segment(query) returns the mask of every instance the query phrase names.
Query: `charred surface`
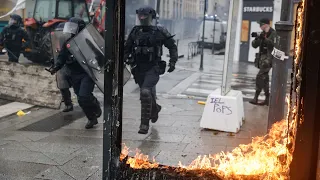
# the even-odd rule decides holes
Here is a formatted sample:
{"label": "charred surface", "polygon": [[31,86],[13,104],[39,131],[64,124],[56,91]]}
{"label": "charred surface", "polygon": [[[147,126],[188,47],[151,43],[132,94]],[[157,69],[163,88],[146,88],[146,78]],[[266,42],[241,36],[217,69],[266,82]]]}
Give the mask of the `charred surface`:
{"label": "charred surface", "polygon": [[126,164],[127,160],[128,157],[123,159],[120,163],[119,169],[119,173],[117,177],[117,180],[223,180],[217,176],[214,171],[206,170],[187,170],[182,168],[160,165],[156,168],[141,169],[137,169],[131,168],[129,164]]}

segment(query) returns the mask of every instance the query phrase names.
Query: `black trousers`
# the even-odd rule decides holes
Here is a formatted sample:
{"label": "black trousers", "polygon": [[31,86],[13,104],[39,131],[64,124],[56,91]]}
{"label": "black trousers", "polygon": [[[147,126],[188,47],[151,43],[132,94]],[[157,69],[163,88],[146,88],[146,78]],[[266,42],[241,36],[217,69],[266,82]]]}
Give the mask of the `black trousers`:
{"label": "black trousers", "polygon": [[71,74],[73,88],[76,95],[77,95],[78,101],[79,104],[89,121],[90,120],[95,120],[97,115],[100,110],[101,112],[100,104],[96,98],[93,94],[93,92],[95,84],[93,80],[86,73],[83,73],[79,74]]}
{"label": "black trousers", "polygon": [[152,116],[156,113],[157,113],[157,106],[158,106],[156,102],[155,86],[156,86],[159,80],[159,67],[155,66],[146,72],[137,72],[135,76],[135,79],[138,84],[140,88],[141,111],[141,124],[149,125],[149,121]]}
{"label": "black trousers", "polygon": [[12,51],[9,49],[10,52],[6,52],[8,53],[9,60],[8,58],[9,62],[14,62],[18,63],[19,61],[20,51],[18,52]]}

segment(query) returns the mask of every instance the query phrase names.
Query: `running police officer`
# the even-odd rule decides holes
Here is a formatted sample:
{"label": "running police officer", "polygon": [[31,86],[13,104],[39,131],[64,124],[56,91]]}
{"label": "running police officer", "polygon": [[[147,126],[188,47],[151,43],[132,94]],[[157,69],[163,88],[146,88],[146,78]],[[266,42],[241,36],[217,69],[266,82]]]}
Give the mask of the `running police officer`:
{"label": "running police officer", "polygon": [[[101,116],[102,112],[99,102],[93,94],[93,92],[95,85],[94,81],[91,78],[85,71],[73,56],[67,49],[67,44],[65,43],[62,47],[57,59],[57,61],[54,66],[51,70],[51,74],[55,73],[59,70],[66,64],[70,72],[73,87],[74,91],[77,96],[79,104],[88,119],[88,121],[85,127],[87,129],[91,128],[98,123],[97,119]],[[70,33],[72,34],[70,39],[73,37],[83,29],[84,29],[86,25],[84,21],[80,18],[72,17],[69,21],[65,23],[64,28],[64,33]]]}
{"label": "running police officer", "polygon": [[[276,31],[272,28],[270,26],[270,20],[266,18],[262,18],[259,22],[262,32],[258,34],[259,33],[252,33],[252,36],[256,38],[253,40],[252,45],[253,48],[258,48],[259,46],[259,53],[256,54],[255,65],[259,70],[259,71],[256,78],[256,90],[255,94],[254,99],[250,101],[251,104],[260,105],[269,105],[269,98],[270,94],[269,89],[269,72],[272,67],[272,62],[273,58],[272,54],[271,54],[273,50],[276,37]],[[265,98],[264,102],[260,103],[258,102],[258,98],[262,90],[263,89],[265,93]]]}
{"label": "running police officer", "polygon": [[[170,57],[168,73],[174,71],[178,56],[177,51],[177,47],[172,35],[163,27],[156,26],[154,22],[156,18],[156,12],[152,7],[145,6],[136,10],[136,26],[132,30],[129,35],[125,45],[125,57],[126,63],[130,65],[132,70],[131,71],[134,77],[135,81],[140,87],[141,113],[141,120],[140,129],[137,133],[143,134],[147,134],[149,129],[149,121],[155,123],[158,119],[158,114],[162,107],[156,103],[155,87],[159,80],[159,75],[164,74],[166,67],[166,61],[161,61],[162,51],[162,45],[166,46],[169,49]],[[131,58],[127,59],[131,54]]]}
{"label": "running police officer", "polygon": [[[18,62],[19,60],[20,52],[25,49],[28,45],[29,41],[29,38],[27,32],[21,27],[23,23],[21,18],[20,16],[16,14],[12,14],[11,16],[10,14],[10,18],[8,26],[6,26],[0,34],[0,52],[4,48],[7,50],[9,58],[9,62]],[[25,42],[23,44],[23,38]]]}

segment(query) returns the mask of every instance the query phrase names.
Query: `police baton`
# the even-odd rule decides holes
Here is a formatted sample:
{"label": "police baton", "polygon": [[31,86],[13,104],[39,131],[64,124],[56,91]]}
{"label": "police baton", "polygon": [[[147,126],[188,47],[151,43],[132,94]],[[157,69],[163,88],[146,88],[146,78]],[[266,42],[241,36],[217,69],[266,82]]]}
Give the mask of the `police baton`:
{"label": "police baton", "polygon": [[4,47],[5,50],[9,53],[16,59],[18,59],[18,57],[14,55],[11,51]]}

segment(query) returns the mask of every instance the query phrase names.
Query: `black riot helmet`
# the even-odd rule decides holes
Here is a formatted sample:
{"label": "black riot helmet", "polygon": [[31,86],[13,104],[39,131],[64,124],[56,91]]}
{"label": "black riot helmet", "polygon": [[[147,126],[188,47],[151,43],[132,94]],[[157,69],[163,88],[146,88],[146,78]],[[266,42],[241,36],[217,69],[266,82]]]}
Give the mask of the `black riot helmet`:
{"label": "black riot helmet", "polygon": [[9,25],[11,26],[12,25],[17,26],[21,26],[22,24],[22,20],[21,16],[20,16],[16,14],[11,14],[10,16]]}
{"label": "black riot helmet", "polygon": [[145,26],[149,26],[156,25],[152,21],[156,19],[156,12],[152,7],[148,6],[144,6],[136,10],[136,25]]}
{"label": "black riot helmet", "polygon": [[65,23],[63,31],[65,33],[69,33],[75,35],[81,31],[81,30],[85,28],[86,24],[85,24],[84,20],[83,20],[80,18],[73,17],[69,19],[68,22]]}

